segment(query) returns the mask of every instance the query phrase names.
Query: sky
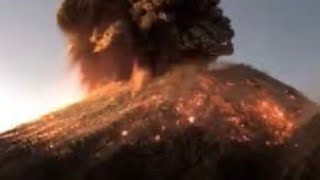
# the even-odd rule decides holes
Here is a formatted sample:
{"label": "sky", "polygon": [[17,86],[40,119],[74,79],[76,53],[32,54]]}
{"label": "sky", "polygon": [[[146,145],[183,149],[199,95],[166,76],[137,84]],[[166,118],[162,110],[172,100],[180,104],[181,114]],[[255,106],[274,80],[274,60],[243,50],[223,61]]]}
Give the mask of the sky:
{"label": "sky", "polygon": [[[76,77],[75,72],[70,70],[65,53],[63,37],[56,25],[55,16],[59,1],[55,0],[46,1],[42,0],[0,0],[0,7],[0,131],[10,128],[28,120],[33,119],[53,109],[58,108],[74,101],[82,96],[82,92]],[[251,65],[302,91],[310,98],[320,100],[320,52],[320,0],[221,0],[226,15],[232,19],[232,24],[236,32],[236,36],[234,40],[235,48],[235,54],[224,59]]]}

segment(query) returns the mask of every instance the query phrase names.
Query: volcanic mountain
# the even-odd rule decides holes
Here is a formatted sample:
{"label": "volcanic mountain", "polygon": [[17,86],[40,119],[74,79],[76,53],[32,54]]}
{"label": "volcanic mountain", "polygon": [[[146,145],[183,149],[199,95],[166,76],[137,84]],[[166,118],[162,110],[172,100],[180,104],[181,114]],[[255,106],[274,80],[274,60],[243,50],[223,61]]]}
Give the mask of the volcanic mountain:
{"label": "volcanic mountain", "polygon": [[70,180],[127,179],[171,179],[202,180],[206,179],[225,180],[253,179],[280,180],[314,180],[320,177],[319,163],[320,133],[320,116],[317,106],[296,90],[263,73],[244,65],[215,64],[209,69],[200,66],[185,64],[171,69],[163,75],[155,78],[138,91],[132,91],[131,83],[119,82],[111,83],[94,92],[81,102],[56,112],[51,113],[32,123],[23,125],[15,129],[0,135],[0,179],[11,180],[29,179],[36,180],[53,180],[66,179]]}

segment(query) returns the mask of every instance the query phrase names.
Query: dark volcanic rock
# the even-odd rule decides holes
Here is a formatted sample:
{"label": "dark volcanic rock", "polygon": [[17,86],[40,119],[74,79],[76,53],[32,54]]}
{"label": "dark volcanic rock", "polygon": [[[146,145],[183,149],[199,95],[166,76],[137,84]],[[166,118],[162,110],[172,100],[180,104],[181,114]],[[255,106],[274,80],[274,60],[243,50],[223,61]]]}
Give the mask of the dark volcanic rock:
{"label": "dark volcanic rock", "polygon": [[187,65],[175,69],[151,82],[141,91],[132,93],[128,84],[122,83],[111,84],[95,93],[81,102],[62,110],[48,115],[33,123],[27,124],[0,135],[0,179],[16,180],[25,179],[39,180],[74,179],[106,179],[110,180],[121,179],[214,179],[218,180],[261,179],[311,180],[319,178],[319,143],[320,117],[317,113],[317,106],[295,90],[262,73],[242,65],[222,66],[214,65],[213,71]]}

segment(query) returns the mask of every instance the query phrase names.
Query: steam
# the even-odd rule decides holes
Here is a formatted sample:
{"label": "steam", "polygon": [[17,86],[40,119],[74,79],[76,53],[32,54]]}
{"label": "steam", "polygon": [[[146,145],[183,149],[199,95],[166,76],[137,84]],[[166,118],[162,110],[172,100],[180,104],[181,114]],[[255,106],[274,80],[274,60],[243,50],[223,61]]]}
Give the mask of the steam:
{"label": "steam", "polygon": [[151,76],[155,76],[160,75],[165,72],[173,65],[190,62],[191,61],[204,63],[208,63],[208,59],[215,59],[222,55],[229,55],[233,53],[233,46],[231,40],[234,35],[229,19],[223,15],[222,11],[218,6],[220,0],[65,0],[62,4],[58,12],[57,17],[58,24],[66,36],[70,47],[70,53],[72,65],[80,67],[83,85],[89,90],[93,90],[106,83],[113,81],[126,80],[130,79],[135,67],[148,71]]}

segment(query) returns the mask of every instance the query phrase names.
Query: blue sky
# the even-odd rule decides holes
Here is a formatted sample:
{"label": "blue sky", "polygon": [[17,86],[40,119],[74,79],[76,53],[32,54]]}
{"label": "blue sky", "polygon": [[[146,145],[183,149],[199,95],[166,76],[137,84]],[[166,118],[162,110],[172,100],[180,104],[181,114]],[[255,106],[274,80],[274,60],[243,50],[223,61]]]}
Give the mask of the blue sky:
{"label": "blue sky", "polygon": [[[55,15],[59,2],[55,0],[30,0],[26,1],[18,0],[0,0],[0,7],[0,131],[22,122],[25,117],[33,118],[58,104],[64,104],[67,99],[76,97],[80,94],[79,85],[72,74],[68,73],[68,67],[64,50],[63,37],[56,26]],[[227,15],[231,17],[233,26],[236,30],[235,47],[235,55],[223,59],[250,64],[297,88],[310,97],[320,99],[320,44],[320,0],[222,0],[222,5]]]}
{"label": "blue sky", "polygon": [[235,61],[244,62],[250,64],[291,85],[301,90],[307,95],[313,98],[320,98],[320,19],[320,0],[226,0],[222,0],[225,13],[231,17],[233,25],[236,31],[236,37],[234,43],[236,44],[234,57],[229,58]]}

